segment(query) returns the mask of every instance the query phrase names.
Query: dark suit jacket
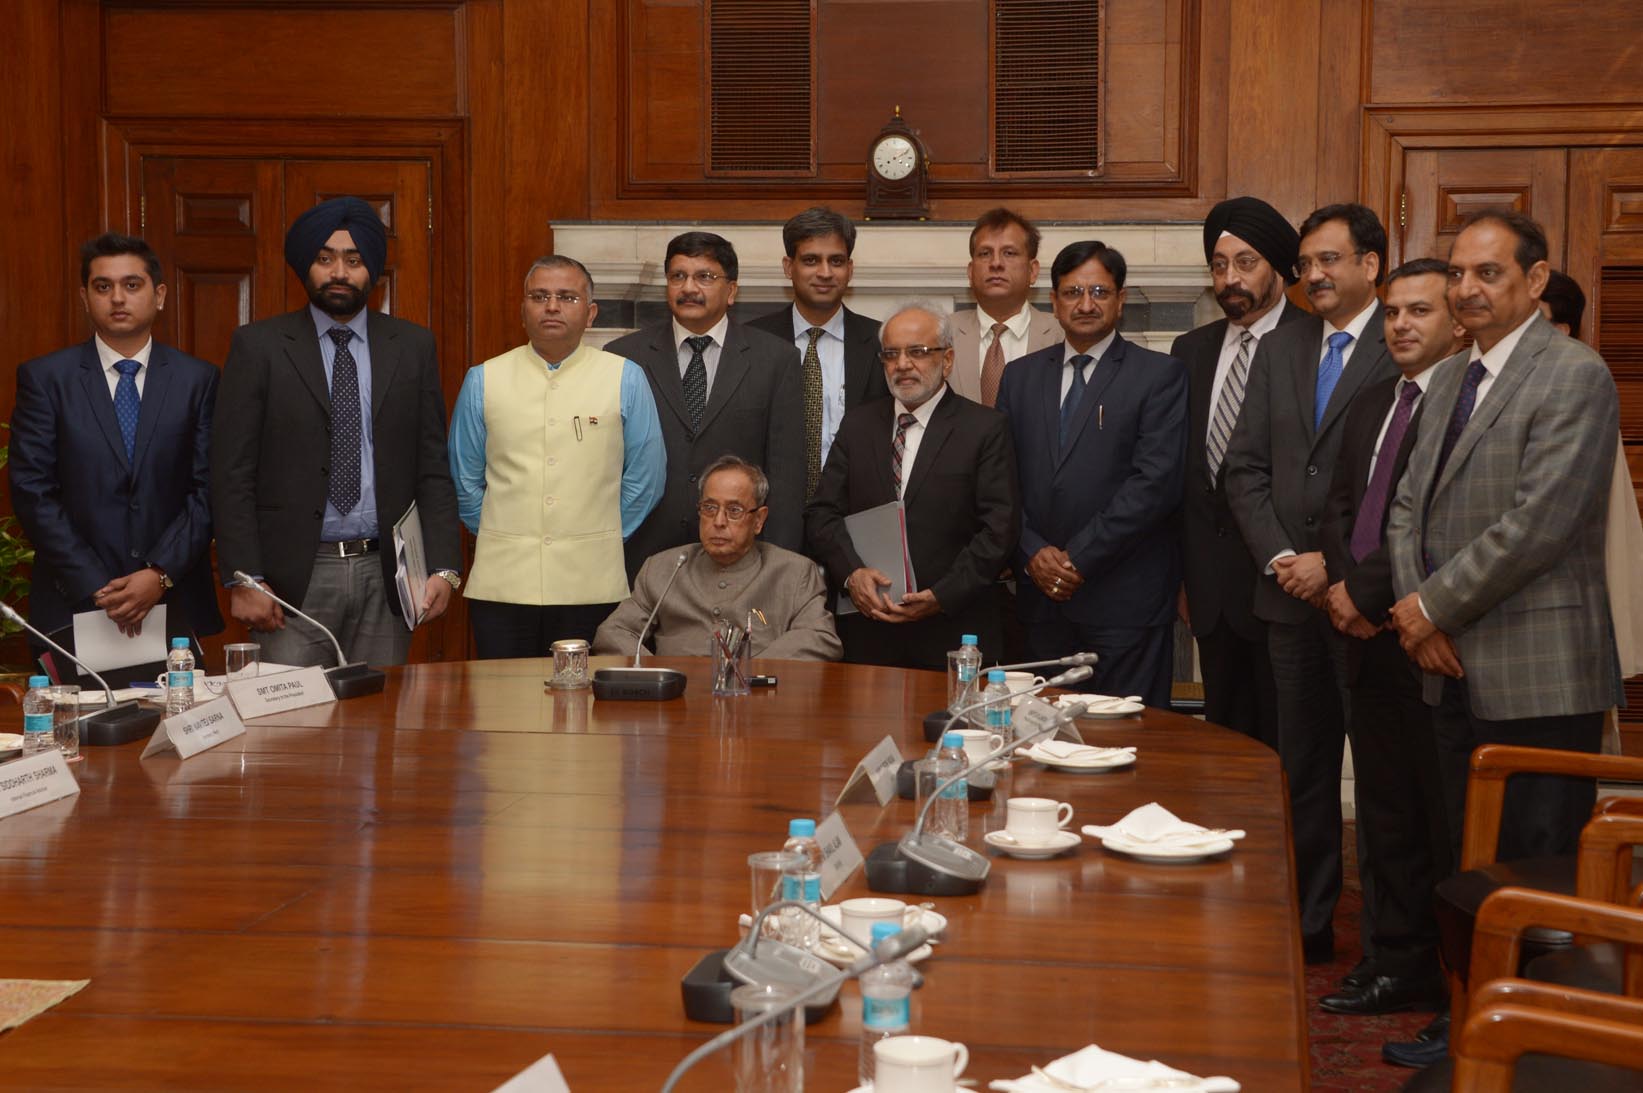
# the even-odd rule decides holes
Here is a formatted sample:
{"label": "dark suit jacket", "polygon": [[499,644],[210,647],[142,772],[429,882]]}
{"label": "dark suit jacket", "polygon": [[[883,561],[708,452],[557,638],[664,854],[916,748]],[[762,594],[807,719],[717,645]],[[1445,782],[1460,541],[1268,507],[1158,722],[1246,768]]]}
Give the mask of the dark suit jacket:
{"label": "dark suit jacket", "polygon": [[[1186,371],[1176,359],[1128,342],[1119,334],[1094,367],[1073,419],[1074,441],[1064,450],[1059,442],[1061,387],[1068,347],[1063,342],[1020,358],[1004,371],[997,407],[1008,416],[1017,445],[1017,462],[1024,524],[1016,557],[1018,611],[1025,625],[1059,616],[1089,625],[1126,628],[1163,625],[1173,618],[1180,573],[1175,515],[1181,503],[1186,437]],[[1028,560],[1046,545],[1065,549],[1086,581],[1065,605],[1052,602],[1024,575]]]}
{"label": "dark suit jacket", "polygon": [[[1214,378],[1229,322],[1225,317],[1178,336],[1170,352],[1187,367],[1189,377],[1187,449],[1181,525],[1185,583],[1193,633],[1199,635],[1211,632],[1221,620],[1246,641],[1264,640],[1264,625],[1253,616],[1252,601],[1261,567],[1255,564],[1234,517],[1227,496],[1225,459],[1213,483],[1209,481],[1206,439],[1213,410]],[[1308,315],[1285,298],[1277,320],[1280,327]]]}
{"label": "dark suit jacket", "polygon": [[35,552],[29,620],[46,632],[68,625],[73,613],[95,610],[91,596],[108,581],[153,564],[164,570],[176,586],[162,597],[172,631],[212,634],[223,629],[207,555],[212,535],[208,469],[208,447],[219,374],[216,366],[154,342],[144,380],[133,459],[128,460],[102,366],[91,340],[25,363],[18,369],[9,463],[13,506]]}
{"label": "dark suit jacket", "polygon": [[[1363,389],[1347,411],[1323,525],[1322,544],[1331,583],[1345,579],[1347,592],[1360,613],[1372,623],[1383,623],[1395,601],[1389,552],[1385,545],[1385,531],[1393,497],[1413,449],[1425,402],[1422,398],[1398,449],[1392,454],[1394,474],[1381,522],[1381,546],[1358,563],[1349,550],[1353,527],[1367,489],[1377,439],[1383,423],[1395,400],[1399,377],[1393,376]],[[1402,671],[1413,680],[1415,669],[1398,644],[1396,633],[1383,632],[1367,643],[1356,639],[1348,643],[1349,681],[1356,682],[1368,645],[1376,646],[1375,664]]]}
{"label": "dark suit jacket", "polygon": [[770,481],[769,510],[763,540],[796,552],[802,547],[805,494],[805,463],[800,358],[792,342],[734,322],[729,323],[699,433],[692,434],[670,321],[620,337],[606,346],[607,351],[634,361],[645,371],[655,398],[667,453],[666,485],[660,502],[625,544],[630,580],[647,558],[660,551],[699,542],[698,473],[710,462],[728,452],[761,466]]}
{"label": "dark suit jacket", "polygon": [[[225,578],[237,570],[264,577],[277,594],[300,606],[308,586],[321,534],[330,456],[330,396],[310,309],[306,308],[241,327],[234,333],[219,393],[211,450],[211,479],[220,571]],[[414,500],[418,507],[429,570],[462,569],[456,503],[447,457],[445,408],[432,333],[420,325],[372,311],[367,321],[371,368],[371,422],[379,535],[388,545],[394,524]],[[393,550],[381,550],[383,573],[391,589],[395,570]],[[397,596],[387,596],[392,611],[399,614]]]}
{"label": "dark suit jacket", "polygon": [[[911,468],[906,470],[905,506],[909,552],[918,586],[934,593],[942,613],[955,623],[942,631],[940,651],[952,647],[960,631],[956,621],[969,618],[991,619],[990,631],[998,632],[993,585],[1015,546],[1021,521],[1008,419],[947,389],[934,409]],[[845,516],[896,500],[891,470],[895,399],[890,396],[861,405],[847,413],[830,450],[817,492],[806,512],[807,553],[822,563],[835,592],[862,562],[846,531]],[[903,624],[870,623],[886,641],[894,641]]]}
{"label": "dark suit jacket", "polygon": [[[1321,549],[1321,530],[1347,408],[1361,389],[1398,373],[1385,348],[1382,310],[1377,303],[1368,319],[1325,408],[1319,428],[1314,428],[1314,391],[1323,350],[1324,320],[1314,314],[1282,326],[1261,339],[1252,361],[1245,400],[1228,449],[1225,474],[1228,497],[1258,571],[1286,547],[1300,554]],[[1256,617],[1269,622],[1302,623],[1313,617],[1314,607],[1283,592],[1274,576],[1262,572],[1257,579],[1253,608]]]}
{"label": "dark suit jacket", "polygon": [[[878,321],[856,313],[845,307],[844,312],[845,407],[847,411],[864,402],[889,395],[883,367],[877,355],[880,346],[878,334],[881,325]],[[767,332],[793,345],[800,332],[794,325],[794,308],[790,305],[748,322],[745,326]]]}

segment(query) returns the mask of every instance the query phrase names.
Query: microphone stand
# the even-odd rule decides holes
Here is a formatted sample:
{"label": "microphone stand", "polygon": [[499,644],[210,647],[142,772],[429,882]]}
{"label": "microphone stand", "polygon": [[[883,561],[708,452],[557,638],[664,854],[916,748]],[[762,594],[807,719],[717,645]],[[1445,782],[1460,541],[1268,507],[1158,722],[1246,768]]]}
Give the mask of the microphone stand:
{"label": "microphone stand", "polygon": [[632,666],[625,668],[599,668],[593,674],[592,689],[596,699],[617,700],[668,700],[681,696],[688,680],[684,673],[674,669],[641,667],[644,638],[688,558],[688,553],[682,550],[677,556],[675,566],[639,633]]}
{"label": "microphone stand", "polygon": [[[1093,666],[1099,659],[1098,654],[1091,652],[1081,652],[1059,658],[1005,665],[998,665],[982,670],[983,678],[986,671],[995,670],[1010,671],[1046,667],[1066,667]],[[976,706],[970,706],[955,712],[947,710],[934,711],[923,718],[924,738],[931,742],[939,741],[958,715],[973,710]],[[1037,687],[1022,693],[1033,693]]]}
{"label": "microphone stand", "polygon": [[328,628],[283,599],[242,571],[234,571],[233,577],[238,586],[255,591],[270,598],[288,612],[319,630],[331,641],[336,652],[337,666],[326,670],[324,675],[338,700],[380,693],[385,689],[386,675],[380,670],[371,668],[364,662],[349,663],[340,643]]}
{"label": "microphone stand", "polygon": [[115,704],[112,689],[103,677],[44,633],[30,624],[8,604],[0,603],[0,615],[33,635],[80,668],[104,689],[106,704],[105,709],[78,717],[81,726],[80,735],[82,746],[116,746],[152,735],[162,716],[162,711],[141,705],[139,701],[131,700]]}

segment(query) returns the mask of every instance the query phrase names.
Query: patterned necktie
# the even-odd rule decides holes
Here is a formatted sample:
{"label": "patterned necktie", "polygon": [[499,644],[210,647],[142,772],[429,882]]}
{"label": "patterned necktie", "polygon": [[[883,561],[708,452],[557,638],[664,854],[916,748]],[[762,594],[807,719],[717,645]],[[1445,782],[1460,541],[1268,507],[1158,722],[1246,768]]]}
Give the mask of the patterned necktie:
{"label": "patterned necktie", "polygon": [[806,443],[806,499],[816,494],[821,468],[821,446],[823,422],[823,381],[818,349],[818,341],[824,333],[823,328],[812,326],[808,331],[809,343],[804,354],[802,368],[802,389]]}
{"label": "patterned necktie", "polygon": [[705,411],[707,399],[707,374],[704,353],[705,349],[712,344],[713,339],[706,335],[687,337],[684,342],[692,349],[692,356],[683,377],[683,390],[686,408],[690,418],[692,433],[699,430]]}
{"label": "patterned necktie", "polygon": [[892,445],[892,469],[895,492],[899,499],[902,494],[902,469],[905,450],[906,431],[918,421],[913,413],[901,413],[897,419],[897,426]]}
{"label": "patterned necktie", "polygon": [[336,345],[331,390],[331,469],[328,492],[329,500],[339,514],[349,514],[359,501],[361,492],[361,455],[362,425],[360,392],[357,365],[349,347],[352,331],[339,325],[327,332]]}
{"label": "patterned necktie", "polygon": [[1092,358],[1087,354],[1080,354],[1073,357],[1069,362],[1072,369],[1072,381],[1067,394],[1061,405],[1059,437],[1062,450],[1069,445],[1071,425],[1080,401],[1086,387],[1086,382],[1083,371]]}
{"label": "patterned necktie", "polygon": [[982,403],[990,408],[995,406],[1005,364],[1002,343],[1002,336],[1007,330],[1006,324],[994,323],[991,328],[993,339],[985,355],[982,367],[980,384]]}
{"label": "patterned necktie", "polygon": [[1354,523],[1350,541],[1350,550],[1354,560],[1360,562],[1381,546],[1383,525],[1391,490],[1397,455],[1406,435],[1420,391],[1417,383],[1405,381],[1401,387],[1396,405],[1377,454],[1373,471]]}
{"label": "patterned necktie", "polygon": [[1316,431],[1320,426],[1329,401],[1343,370],[1344,364],[1343,349],[1354,339],[1350,333],[1339,331],[1330,335],[1327,340],[1328,348],[1320,364],[1316,383],[1314,427]]}
{"label": "patterned necktie", "polygon": [[1219,471],[1245,396],[1250,359],[1249,350],[1255,339],[1248,329],[1240,333],[1237,352],[1229,372],[1224,380],[1218,397],[1207,438],[1206,452],[1209,476],[1212,486],[1217,480]]}
{"label": "patterned necktie", "polygon": [[140,403],[135,377],[142,366],[136,360],[124,359],[115,363],[114,367],[119,374],[114,395],[114,408],[129,463],[134,459],[134,450]]}

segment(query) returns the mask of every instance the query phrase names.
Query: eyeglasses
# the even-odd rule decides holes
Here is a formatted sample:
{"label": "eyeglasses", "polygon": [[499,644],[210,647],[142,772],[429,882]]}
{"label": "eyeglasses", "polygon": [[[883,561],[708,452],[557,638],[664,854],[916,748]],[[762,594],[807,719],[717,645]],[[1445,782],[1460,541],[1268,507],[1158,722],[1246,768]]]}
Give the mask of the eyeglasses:
{"label": "eyeglasses", "polygon": [[1355,257],[1365,255],[1366,251],[1362,249],[1356,249],[1349,255],[1333,252],[1326,252],[1318,255],[1315,259],[1307,257],[1300,257],[1293,268],[1295,275],[1299,277],[1306,277],[1314,267],[1326,272],[1334,268],[1347,257]]}
{"label": "eyeglasses", "polygon": [[703,287],[710,287],[722,280],[728,279],[722,274],[702,270],[691,272],[676,270],[667,274],[667,282],[678,287],[691,282]]}
{"label": "eyeglasses", "polygon": [[538,306],[546,306],[550,300],[555,300],[563,307],[572,307],[578,305],[584,298],[579,294],[567,291],[553,292],[538,290],[526,293],[526,300]]}
{"label": "eyeglasses", "polygon": [[921,363],[946,352],[949,347],[941,346],[912,345],[905,347],[882,347],[877,355],[884,364],[893,364],[903,355],[917,363]]}
{"label": "eyeglasses", "polygon": [[1227,273],[1229,265],[1246,274],[1256,272],[1263,258],[1256,254],[1244,253],[1238,255],[1229,263],[1226,259],[1219,257],[1214,258],[1210,264],[1210,271],[1217,276],[1223,276]]}
{"label": "eyeglasses", "polygon": [[1116,296],[1119,290],[1102,285],[1093,285],[1087,286],[1071,284],[1061,286],[1057,293],[1061,300],[1070,304],[1075,303],[1086,295],[1097,301],[1103,301]]}
{"label": "eyeglasses", "polygon": [[[733,523],[739,522],[751,512],[758,509],[749,509],[737,503],[732,503],[722,507],[723,512],[727,520]],[[705,501],[696,506],[701,517],[708,519],[715,519],[721,512],[721,506],[717,502]]]}

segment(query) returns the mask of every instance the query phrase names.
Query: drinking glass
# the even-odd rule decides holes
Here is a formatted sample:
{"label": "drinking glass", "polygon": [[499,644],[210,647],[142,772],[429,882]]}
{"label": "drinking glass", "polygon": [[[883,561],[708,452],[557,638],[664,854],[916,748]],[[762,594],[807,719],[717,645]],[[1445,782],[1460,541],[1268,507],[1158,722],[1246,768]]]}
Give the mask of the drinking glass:
{"label": "drinking glass", "polygon": [[53,726],[55,743],[66,762],[80,762],[83,758],[80,752],[80,709],[79,705],[80,685],[64,684],[52,687],[50,693],[53,704]]}
{"label": "drinking glass", "polygon": [[[736,1093],[802,1093],[804,1061],[804,1006],[793,1006],[788,1011],[742,1037],[735,1046]],[[765,984],[739,986],[730,992],[738,1023],[744,1023],[791,1004],[798,996],[798,990],[788,986]]]}
{"label": "drinking glass", "polygon": [[750,693],[751,661],[751,640],[749,632],[740,627],[722,622],[714,626],[711,636],[711,648],[713,676],[713,696],[742,696]]}
{"label": "drinking glass", "polygon": [[225,674],[228,681],[256,677],[260,670],[260,646],[255,643],[231,643],[225,646]]}

